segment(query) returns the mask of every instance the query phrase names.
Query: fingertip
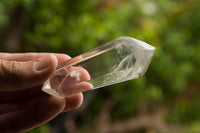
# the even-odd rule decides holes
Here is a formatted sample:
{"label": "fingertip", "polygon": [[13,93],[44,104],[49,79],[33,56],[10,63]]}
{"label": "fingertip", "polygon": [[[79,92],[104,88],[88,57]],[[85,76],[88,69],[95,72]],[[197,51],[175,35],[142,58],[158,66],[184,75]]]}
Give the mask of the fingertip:
{"label": "fingertip", "polygon": [[64,54],[53,54],[57,57],[58,63],[60,63],[66,61],[72,58],[68,55]]}
{"label": "fingertip", "polygon": [[57,57],[55,55],[51,54],[47,55],[49,56],[49,64],[52,68],[52,70],[55,70],[59,62],[58,61]]}
{"label": "fingertip", "polygon": [[[21,73],[25,75],[23,79],[21,79],[22,86],[21,89],[24,89],[29,88],[43,84],[50,76],[55,70],[58,64],[58,61],[55,55],[51,54],[47,54],[42,57],[39,58],[30,63],[32,67],[32,71],[27,64],[27,68],[24,68],[23,71],[27,70],[26,71],[28,72]],[[30,71],[27,71],[28,70]]]}
{"label": "fingertip", "polygon": [[53,55],[53,54],[50,54],[46,55],[40,58],[33,62],[33,69],[37,72],[50,71],[55,70],[55,69],[57,66],[58,62],[56,56]]}
{"label": "fingertip", "polygon": [[64,109],[63,112],[78,108],[82,105],[83,101],[83,94],[82,93],[79,93],[75,94],[71,96],[65,98],[66,104]]}

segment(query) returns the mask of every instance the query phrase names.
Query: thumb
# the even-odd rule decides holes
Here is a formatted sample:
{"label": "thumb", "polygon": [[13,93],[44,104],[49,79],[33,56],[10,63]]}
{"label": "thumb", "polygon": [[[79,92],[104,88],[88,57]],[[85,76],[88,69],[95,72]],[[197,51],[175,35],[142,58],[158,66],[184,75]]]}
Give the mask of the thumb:
{"label": "thumb", "polygon": [[56,56],[52,55],[53,54],[49,54],[35,60],[25,62],[13,61],[0,60],[0,91],[7,91],[12,90],[14,91],[26,89],[38,86],[42,84],[53,72],[56,68],[58,63]]}

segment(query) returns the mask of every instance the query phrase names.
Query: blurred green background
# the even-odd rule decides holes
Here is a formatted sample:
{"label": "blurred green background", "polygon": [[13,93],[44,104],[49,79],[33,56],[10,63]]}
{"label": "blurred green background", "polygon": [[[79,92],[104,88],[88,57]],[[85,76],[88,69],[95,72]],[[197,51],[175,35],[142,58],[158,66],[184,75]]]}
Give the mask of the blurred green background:
{"label": "blurred green background", "polygon": [[0,52],[49,52],[66,53],[73,57],[121,36],[130,36],[144,41],[156,47],[157,49],[149,69],[144,77],[85,93],[85,100],[83,104],[79,109],[61,114],[48,123],[30,131],[27,133],[121,133],[200,133],[200,32],[200,0],[73,0],[0,0]]}

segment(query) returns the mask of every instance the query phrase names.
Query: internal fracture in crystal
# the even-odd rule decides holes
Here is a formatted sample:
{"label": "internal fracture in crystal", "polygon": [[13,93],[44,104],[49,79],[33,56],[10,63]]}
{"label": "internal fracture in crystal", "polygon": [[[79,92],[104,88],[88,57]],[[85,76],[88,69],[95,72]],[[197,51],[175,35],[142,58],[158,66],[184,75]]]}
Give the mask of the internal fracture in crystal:
{"label": "internal fracture in crystal", "polygon": [[52,95],[59,97],[63,97],[71,95],[76,93],[85,91],[99,88],[113,84],[121,82],[140,77],[145,73],[151,61],[155,51],[154,47],[142,41],[129,37],[121,37],[114,40],[92,50],[69,60],[59,64],[58,68],[48,80],[44,84],[42,90]]}

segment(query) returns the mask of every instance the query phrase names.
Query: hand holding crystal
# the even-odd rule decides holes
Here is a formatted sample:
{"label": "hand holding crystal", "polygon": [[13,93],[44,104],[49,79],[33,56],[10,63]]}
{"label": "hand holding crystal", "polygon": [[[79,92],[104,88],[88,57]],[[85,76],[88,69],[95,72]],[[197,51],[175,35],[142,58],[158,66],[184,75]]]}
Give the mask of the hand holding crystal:
{"label": "hand holding crystal", "polygon": [[[64,98],[58,98],[49,95],[41,91],[42,83],[47,80],[51,74],[55,71],[58,64],[71,58],[67,55],[61,54],[35,53],[12,54],[4,53],[0,53],[0,126],[0,132],[23,132],[39,125],[48,121],[60,113],[64,111],[70,110],[78,107],[81,105],[83,98],[82,93],[78,93]],[[83,78],[88,78],[87,75]],[[67,88],[67,84],[65,87]]]}

